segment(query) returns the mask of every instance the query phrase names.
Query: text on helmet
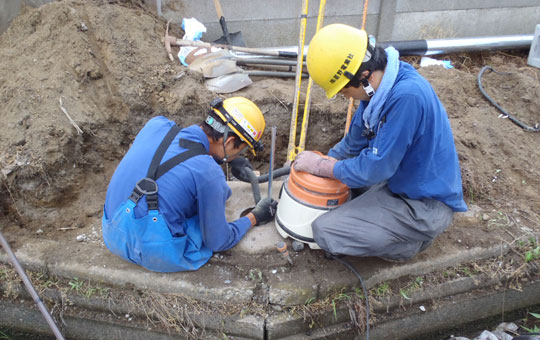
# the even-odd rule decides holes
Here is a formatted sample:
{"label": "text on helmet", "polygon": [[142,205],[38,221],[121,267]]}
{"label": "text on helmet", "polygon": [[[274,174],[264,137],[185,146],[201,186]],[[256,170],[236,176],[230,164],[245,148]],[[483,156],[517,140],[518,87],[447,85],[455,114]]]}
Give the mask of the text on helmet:
{"label": "text on helmet", "polygon": [[342,75],[343,75],[345,71],[348,67],[354,56],[354,54],[350,53],[349,53],[345,59],[342,64],[338,69],[337,71],[330,80],[330,83],[334,83],[338,80],[339,80]]}

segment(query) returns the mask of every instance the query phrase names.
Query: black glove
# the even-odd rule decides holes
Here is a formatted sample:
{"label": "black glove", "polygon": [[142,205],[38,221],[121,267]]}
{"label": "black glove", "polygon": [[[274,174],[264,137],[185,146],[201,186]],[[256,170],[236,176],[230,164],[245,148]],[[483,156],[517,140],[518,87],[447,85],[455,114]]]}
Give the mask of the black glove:
{"label": "black glove", "polygon": [[[250,178],[248,174],[248,172],[253,170],[253,168],[250,162],[247,158],[242,157],[238,157],[230,162],[231,167],[231,171],[234,177],[241,181],[250,183]],[[245,169],[248,168],[250,169]]]}
{"label": "black glove", "polygon": [[273,220],[277,209],[277,201],[269,198],[263,198],[256,205],[251,212],[255,217],[257,226],[265,224]]}

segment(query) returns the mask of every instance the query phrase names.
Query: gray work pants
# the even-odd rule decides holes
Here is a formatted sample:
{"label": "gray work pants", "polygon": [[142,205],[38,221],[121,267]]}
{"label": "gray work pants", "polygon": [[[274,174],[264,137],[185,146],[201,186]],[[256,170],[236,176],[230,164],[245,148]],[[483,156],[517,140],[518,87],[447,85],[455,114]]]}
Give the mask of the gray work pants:
{"label": "gray work pants", "polygon": [[422,246],[428,245],[449,226],[452,220],[453,212],[448,206],[434,199],[426,199],[416,200],[393,194],[385,182],[371,187],[364,193],[339,207],[320,216],[312,223],[314,238],[317,244],[323,249],[333,254],[340,254],[354,256],[374,256],[398,260],[403,260],[411,258],[421,250]]}

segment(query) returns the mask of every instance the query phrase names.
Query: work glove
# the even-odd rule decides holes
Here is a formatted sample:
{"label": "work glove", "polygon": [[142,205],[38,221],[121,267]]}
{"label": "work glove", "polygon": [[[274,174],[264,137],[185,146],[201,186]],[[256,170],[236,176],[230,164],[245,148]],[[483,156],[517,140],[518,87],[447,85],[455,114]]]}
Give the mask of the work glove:
{"label": "work glove", "polygon": [[[234,177],[241,181],[250,183],[250,178],[248,174],[248,172],[253,170],[253,168],[250,162],[247,158],[243,157],[238,157],[230,162],[231,167],[231,171]],[[245,169],[248,168],[250,169]]]}
{"label": "work glove", "polygon": [[296,171],[303,171],[308,172],[314,175],[322,177],[334,178],[333,171],[334,166],[337,160],[329,156],[324,156],[318,152],[308,151],[303,151],[297,155],[294,161],[293,166]]}
{"label": "work glove", "polygon": [[256,205],[251,212],[255,216],[256,222],[256,226],[262,225],[267,223],[273,220],[277,209],[277,201],[270,198],[263,198]]}

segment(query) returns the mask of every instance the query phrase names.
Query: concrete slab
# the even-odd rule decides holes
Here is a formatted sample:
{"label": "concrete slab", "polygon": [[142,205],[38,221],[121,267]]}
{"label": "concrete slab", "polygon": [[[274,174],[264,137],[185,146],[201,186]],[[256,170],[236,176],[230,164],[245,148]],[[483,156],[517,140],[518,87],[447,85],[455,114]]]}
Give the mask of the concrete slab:
{"label": "concrete slab", "polygon": [[[262,254],[275,251],[275,247],[276,243],[284,240],[277,231],[273,221],[263,226],[259,226],[251,229],[238,245],[231,250],[232,254],[242,253],[249,254]],[[251,187],[245,183],[236,181],[228,183],[231,189],[235,194],[228,200],[226,213],[229,220],[233,220],[239,217],[242,211],[249,207],[254,207],[254,201]],[[279,192],[283,183],[282,181],[273,181],[272,188],[272,198],[279,201]],[[268,192],[268,183],[261,183],[260,186],[261,197],[266,197]]]}
{"label": "concrete slab", "polygon": [[[306,331],[311,331],[314,339],[331,335],[328,339],[351,338],[356,334],[350,327],[348,307],[322,310],[319,324],[313,330],[305,318],[289,311],[299,311],[309,302],[335,298],[336,294],[358,290],[360,286],[358,279],[351,271],[336,261],[325,258],[323,251],[306,248],[300,252],[290,251],[293,266],[275,249],[276,242],[283,240],[272,223],[265,226],[252,228],[238,246],[229,251],[214,255],[208,263],[196,272],[170,273],[154,273],[120,259],[109,253],[100,238],[92,241],[64,244],[51,240],[36,239],[17,249],[16,256],[26,269],[71,280],[75,277],[83,281],[98,282],[130,294],[144,291],[171,296],[180,296],[209,305],[225,303],[247,311],[231,316],[194,313],[190,317],[196,327],[201,327],[212,333],[234,335],[238,338],[253,339],[303,339]],[[369,289],[381,284],[441,271],[475,261],[497,257],[507,253],[509,248],[500,243],[483,248],[464,249],[449,242],[437,242],[429,249],[405,264],[392,264],[376,258],[345,258],[358,272]],[[475,278],[465,282],[461,278],[439,283],[429,290],[421,290],[412,294],[408,303],[427,303],[436,298],[441,304],[430,313],[416,313],[403,319],[417,318],[428,324],[443,308],[456,308],[445,304],[456,297],[487,285],[497,284],[504,277],[496,276]],[[253,195],[249,183],[231,182],[232,196],[227,205],[228,220],[236,219],[245,208],[254,205]],[[72,299],[74,307],[84,310],[100,310],[106,314],[110,310],[105,301],[91,304],[84,299]],[[385,305],[374,305],[375,313],[385,314],[385,310],[393,309],[397,312],[403,308],[403,298],[398,295],[388,300]],[[118,304],[115,313],[139,313],[143,319],[146,311],[134,311],[133,306]],[[402,325],[401,316],[397,316],[376,327]],[[533,294],[531,299],[516,298],[522,305],[540,303],[540,298]],[[277,200],[282,181],[274,181],[271,195]],[[257,306],[266,310],[251,313],[244,306]],[[385,334],[380,327],[373,339],[383,339]],[[14,314],[20,307],[10,306],[4,309]],[[266,196],[266,183],[260,186],[262,197]],[[0,262],[8,263],[7,255],[1,253]],[[411,329],[408,334],[416,335],[418,331]],[[405,339],[397,335],[393,339]],[[83,322],[78,319],[73,324]]]}

